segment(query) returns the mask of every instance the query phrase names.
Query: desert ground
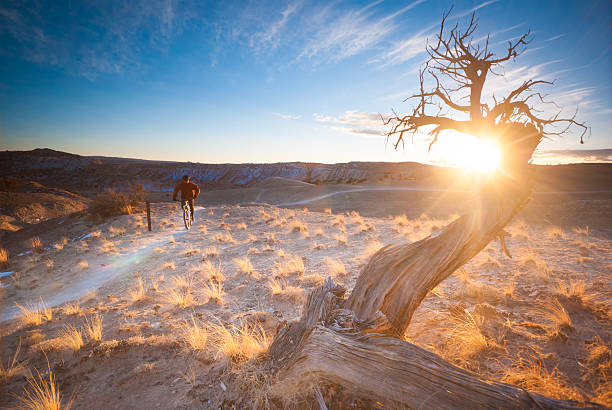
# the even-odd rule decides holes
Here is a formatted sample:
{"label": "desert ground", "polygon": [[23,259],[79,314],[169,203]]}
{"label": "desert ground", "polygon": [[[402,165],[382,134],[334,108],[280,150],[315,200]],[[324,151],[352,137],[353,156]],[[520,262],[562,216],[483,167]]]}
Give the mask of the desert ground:
{"label": "desert ground", "polygon": [[[0,406],[10,408],[26,403],[38,378],[55,378],[64,404],[77,408],[205,408],[316,407],[311,391],[295,397],[276,397],[267,390],[266,375],[258,374],[257,356],[264,355],[280,324],[298,318],[308,293],[328,277],[350,289],[368,258],[384,245],[415,241],[437,233],[470,205],[471,193],[461,191],[359,190],[349,186],[318,186],[277,178],[254,188],[203,192],[197,202],[196,220],[190,231],[184,228],[178,206],[168,201],[168,193],[158,193],[152,206],[153,228],[149,233],[143,212],[95,221],[84,214],[67,215],[10,233],[4,244],[8,254],[2,279]],[[612,407],[612,218],[610,193],[534,194],[531,203],[507,226],[509,258],[495,241],[431,292],[420,306],[406,335],[406,339],[490,380],[503,381],[556,398],[590,401]],[[332,390],[322,390],[329,408],[342,401]]]}

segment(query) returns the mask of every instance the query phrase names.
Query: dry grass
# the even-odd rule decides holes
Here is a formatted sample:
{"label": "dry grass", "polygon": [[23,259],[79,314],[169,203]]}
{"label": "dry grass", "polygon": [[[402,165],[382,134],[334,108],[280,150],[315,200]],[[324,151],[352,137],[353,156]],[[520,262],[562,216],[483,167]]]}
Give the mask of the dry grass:
{"label": "dry grass", "polygon": [[315,228],[313,232],[314,236],[323,237],[325,237],[325,234],[322,228]]}
{"label": "dry grass", "polygon": [[247,227],[246,223],[242,222],[239,223],[235,225],[235,227],[236,230],[246,230],[247,228]]}
{"label": "dry grass", "polygon": [[341,245],[347,246],[348,244],[347,240],[346,235],[341,234],[337,234],[332,237]]}
{"label": "dry grass", "polygon": [[109,189],[102,193],[95,196],[89,207],[89,211],[92,216],[106,218],[114,216],[133,213],[136,206],[140,204],[144,200],[145,192],[141,187],[136,187],[128,192],[120,192]]}
{"label": "dry grass", "polygon": [[346,273],[346,268],[344,264],[340,261],[335,259],[327,258],[326,257],[325,261],[328,267],[328,270],[330,274],[334,276],[341,275],[345,275]]}
{"label": "dry grass", "polygon": [[523,253],[517,255],[517,261],[527,268],[532,269],[531,272],[533,274],[538,278],[546,282],[550,280],[551,272],[546,262],[530,248],[527,252]]}
{"label": "dry grass", "polygon": [[122,227],[120,227],[110,226],[108,230],[110,237],[114,237],[116,236],[123,235],[126,233],[126,229]]}
{"label": "dry grass", "polygon": [[62,405],[62,396],[54,375],[50,368],[49,362],[47,364],[47,374],[43,375],[35,368],[35,374],[31,374],[26,377],[28,385],[25,389],[23,395],[18,397],[21,404],[20,408],[35,410],[70,410],[73,400],[69,400],[65,405]]}
{"label": "dry grass", "polygon": [[546,232],[547,236],[548,236],[553,239],[565,239],[566,237],[565,233],[562,228],[556,226],[552,226],[548,228]]}
{"label": "dry grass", "polygon": [[180,328],[180,335],[183,342],[192,350],[197,351],[201,351],[205,350],[207,346],[208,336],[208,332],[205,327],[191,315],[191,321],[183,324]]}
{"label": "dry grass", "polygon": [[190,247],[183,253],[183,256],[188,257],[189,257],[201,254],[201,249],[197,248]]}
{"label": "dry grass", "polygon": [[577,227],[573,229],[574,232],[579,235],[584,236],[588,236],[590,232],[588,224],[587,226],[586,224],[584,228]]}
{"label": "dry grass", "polygon": [[0,361],[0,381],[6,382],[8,380],[17,375],[25,372],[25,366],[21,363],[18,362],[18,358],[21,348],[21,339],[20,342],[16,349],[14,354],[12,358],[8,361],[6,366]]}
{"label": "dry grass", "polygon": [[377,251],[383,247],[382,243],[378,240],[374,240],[367,243],[363,251],[359,257],[363,260],[367,260],[371,258]]}
{"label": "dry grass", "polygon": [[345,219],[343,214],[339,214],[334,216],[334,221],[332,224],[332,226],[337,226],[344,225],[345,223]]}
{"label": "dry grass", "polygon": [[62,250],[67,243],[68,243],[68,239],[65,237],[64,236],[61,240],[53,244],[53,247],[57,250]]}
{"label": "dry grass", "polygon": [[184,308],[192,305],[194,301],[193,296],[190,289],[183,288],[177,287],[173,287],[165,290],[164,300],[169,303],[177,307]]}
{"label": "dry grass", "polygon": [[161,267],[162,270],[175,270],[176,268],[176,267],[174,262],[170,262],[163,264]]}
{"label": "dry grass", "polygon": [[261,326],[247,326],[245,323],[240,326],[232,325],[227,325],[219,324],[211,324],[211,343],[220,356],[224,358],[229,362],[241,362],[246,361],[261,353],[266,352],[271,341]]}
{"label": "dry grass", "polygon": [[133,302],[139,302],[145,300],[147,296],[146,295],[146,291],[142,280],[139,276],[135,287],[129,290],[128,295],[129,295],[129,299]]}
{"label": "dry grass", "polygon": [[299,220],[294,220],[289,226],[291,230],[291,232],[296,233],[303,233],[308,232],[308,228],[303,222]]}
{"label": "dry grass", "polygon": [[213,237],[214,241],[221,243],[235,243],[235,241],[229,232],[224,232],[226,233],[218,233]]}
{"label": "dry grass", "polygon": [[44,302],[41,297],[39,305],[36,305],[31,303],[23,305],[15,304],[22,313],[22,319],[25,324],[31,326],[35,326],[39,325],[43,323],[43,321],[48,321],[52,320],[53,314],[51,308],[47,308]]}
{"label": "dry grass", "polygon": [[277,277],[269,280],[268,285],[270,289],[271,294],[274,295],[285,297],[294,302],[302,301],[304,298],[304,290],[301,288],[295,286],[289,285],[285,279]]}
{"label": "dry grass", "polygon": [[207,246],[205,249],[205,256],[208,257],[216,257],[220,254],[215,246]]}
{"label": "dry grass", "polygon": [[529,238],[529,230],[528,226],[524,221],[520,221],[520,222],[513,224],[512,225],[507,227],[508,230],[512,237],[517,239],[522,238],[526,240],[530,239]]}
{"label": "dry grass", "polygon": [[465,309],[452,315],[457,324],[452,330],[448,342],[449,356],[456,360],[462,361],[488,350],[493,347],[497,346],[496,342],[485,335],[482,329],[484,319],[479,315],[470,313]]}
{"label": "dry grass", "polygon": [[573,300],[581,301],[585,294],[586,285],[584,280],[577,280],[571,279],[566,282],[557,281],[556,286],[555,292],[557,295],[561,295]]}
{"label": "dry grass", "polygon": [[89,266],[87,261],[84,260],[80,260],[77,262],[77,266],[81,269],[83,270],[88,269]]}
{"label": "dry grass", "polygon": [[30,246],[33,253],[42,253],[44,250],[42,243],[39,237],[37,235],[29,240],[29,242]]}
{"label": "dry grass", "polygon": [[71,304],[67,304],[63,307],[63,311],[65,315],[81,315],[83,311],[82,307],[81,307],[79,302],[76,302]]}
{"label": "dry grass", "polygon": [[331,208],[325,208],[324,211],[325,214],[327,214],[331,215],[332,213],[332,212]]}
{"label": "dry grass", "polygon": [[100,343],[102,340],[102,325],[103,321],[102,317],[98,314],[97,314],[90,318],[85,317],[85,321],[83,327],[84,330],[90,340]]}
{"label": "dry grass", "polygon": [[539,307],[543,317],[552,323],[552,327],[549,335],[554,338],[559,337],[565,337],[567,332],[572,329],[572,321],[570,315],[557,298],[553,298],[548,301],[540,305]]}
{"label": "dry grass", "polygon": [[84,343],[82,335],[79,329],[72,325],[67,325],[61,330],[59,338],[60,346],[62,348],[67,348],[71,350],[76,351],[80,350]]}
{"label": "dry grass", "polygon": [[313,287],[322,285],[326,277],[326,276],[316,273],[312,273],[314,274],[304,275],[299,278],[300,283],[305,285],[308,287]]}
{"label": "dry grass", "polygon": [[296,255],[289,255],[283,259],[285,260],[275,264],[275,268],[278,276],[288,276],[293,274],[297,274],[301,275],[304,274],[305,268],[303,260],[300,256]]}
{"label": "dry grass", "polygon": [[245,256],[242,258],[234,258],[233,260],[234,262],[237,266],[240,272],[248,274],[251,274],[253,271],[253,266],[248,257],[249,256]]}
{"label": "dry grass", "polygon": [[223,298],[225,294],[223,287],[222,282],[218,282],[211,279],[209,282],[202,287],[205,296],[210,300],[214,301],[219,304],[223,304],[224,300]]}
{"label": "dry grass", "polygon": [[577,391],[570,387],[555,367],[552,371],[548,370],[540,360],[534,359],[527,360],[520,358],[515,367],[505,371],[502,375],[502,381],[508,383],[518,386],[528,391],[545,395],[551,397],[572,399],[573,400],[583,400],[583,398]]}
{"label": "dry grass", "polygon": [[203,263],[198,266],[197,270],[203,273],[206,278],[220,283],[226,280],[219,262],[216,266],[211,261],[207,260]]}
{"label": "dry grass", "polygon": [[395,216],[393,219],[394,228],[393,230],[398,233],[399,233],[403,230],[401,229],[408,227],[410,224],[408,219],[406,215],[402,213],[402,215]]}
{"label": "dry grass", "polygon": [[9,257],[10,255],[7,249],[0,247],[0,267],[4,267],[8,266]]}

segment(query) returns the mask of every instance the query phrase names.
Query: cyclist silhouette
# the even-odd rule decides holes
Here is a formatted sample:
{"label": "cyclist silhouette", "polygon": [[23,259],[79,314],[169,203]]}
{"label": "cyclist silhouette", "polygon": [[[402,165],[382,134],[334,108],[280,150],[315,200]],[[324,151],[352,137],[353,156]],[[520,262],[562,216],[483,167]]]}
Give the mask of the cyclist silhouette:
{"label": "cyclist silhouette", "polygon": [[182,181],[175,187],[173,194],[173,201],[177,201],[177,194],[180,190],[181,196],[181,202],[187,202],[189,205],[191,213],[191,220],[193,223],[194,217],[194,199],[197,198],[200,192],[200,188],[194,183],[190,181],[190,176],[186,175],[182,177]]}

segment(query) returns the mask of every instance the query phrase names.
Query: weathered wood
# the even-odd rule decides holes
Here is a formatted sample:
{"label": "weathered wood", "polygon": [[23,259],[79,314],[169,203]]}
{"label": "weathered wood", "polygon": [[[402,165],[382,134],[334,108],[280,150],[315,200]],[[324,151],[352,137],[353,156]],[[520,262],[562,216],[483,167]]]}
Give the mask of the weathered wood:
{"label": "weathered wood", "polygon": [[324,285],[311,293],[301,319],[282,329],[270,348],[269,352],[277,374],[277,382],[271,389],[272,394],[281,397],[290,397],[296,393],[310,390],[321,383],[327,383],[345,386],[357,397],[370,401],[378,401],[385,407],[450,409],[475,407],[497,409],[534,408],[553,409],[602,408],[597,404],[558,400],[528,392],[518,387],[503,383],[482,380],[475,374],[454,365],[437,355],[403,340],[374,333],[362,333],[362,327],[369,325],[358,321],[349,310],[341,308],[344,302],[338,288],[328,279]]}
{"label": "weathered wood", "polygon": [[371,334],[358,338],[344,335],[318,324],[309,334],[289,364],[279,375],[280,382],[274,387],[274,392],[285,397],[299,391],[305,391],[322,381],[349,387],[357,396],[380,402],[385,407],[452,409],[465,408],[514,409],[521,408],[568,409],[585,408],[604,408],[601,406],[551,399],[508,384],[484,381],[474,374],[455,366],[438,356],[412,344],[395,338]]}
{"label": "weathered wood", "polygon": [[401,336],[405,333],[413,314],[429,291],[477,254],[492,240],[498,237],[502,229],[524,205],[528,199],[532,184],[530,179],[520,184],[502,176],[504,182],[485,190],[474,199],[472,210],[447,226],[437,235],[433,235],[420,241],[382,248],[374,255],[360,273],[355,286],[344,307],[353,311],[361,320],[370,320],[376,317],[377,311],[381,311],[389,321],[391,333]]}

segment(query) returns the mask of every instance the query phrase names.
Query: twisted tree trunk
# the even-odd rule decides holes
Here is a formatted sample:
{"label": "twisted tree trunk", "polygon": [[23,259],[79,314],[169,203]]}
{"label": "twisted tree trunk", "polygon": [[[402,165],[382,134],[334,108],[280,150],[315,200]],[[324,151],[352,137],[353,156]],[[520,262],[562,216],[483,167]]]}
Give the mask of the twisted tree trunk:
{"label": "twisted tree trunk", "polygon": [[357,397],[389,407],[450,409],[455,408],[601,408],[597,404],[557,400],[528,392],[516,386],[484,380],[434,354],[403,340],[403,336],[415,311],[430,290],[468,261],[500,234],[503,228],[526,203],[531,192],[532,182],[527,163],[540,138],[525,128],[515,135],[516,144],[506,152],[507,164],[512,170],[512,176],[497,176],[476,195],[471,210],[447,226],[440,233],[417,242],[385,247],[374,254],[361,272],[350,296],[344,300],[345,290],[329,279],[309,296],[301,319],[282,328],[269,350],[269,364],[277,376],[272,390],[276,395],[284,397],[322,383],[341,385]]}

